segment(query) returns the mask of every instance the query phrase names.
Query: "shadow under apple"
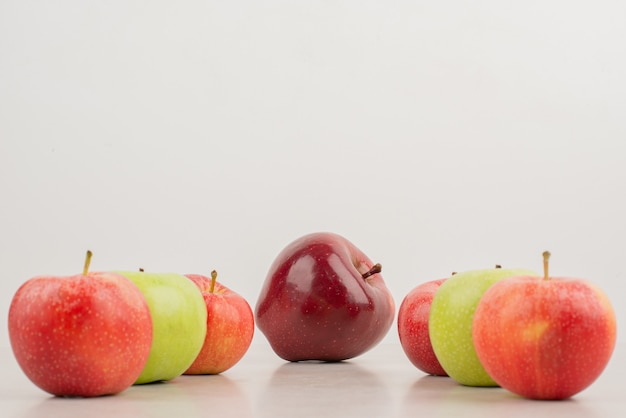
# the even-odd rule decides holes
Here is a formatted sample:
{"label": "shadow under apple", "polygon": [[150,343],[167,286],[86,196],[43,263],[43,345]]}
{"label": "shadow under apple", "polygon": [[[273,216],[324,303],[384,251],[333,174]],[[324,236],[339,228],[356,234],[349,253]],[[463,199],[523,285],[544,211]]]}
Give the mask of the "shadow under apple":
{"label": "shadow under apple", "polygon": [[298,416],[299,411],[306,411],[307,416],[316,416],[323,417],[340,415],[345,417],[388,416],[394,402],[385,383],[373,373],[356,364],[349,362],[327,362],[306,361],[308,362],[286,363],[279,367],[274,373],[261,393],[256,406],[257,413],[262,417]]}
{"label": "shadow under apple", "polygon": [[402,400],[400,410],[400,416],[462,416],[466,418],[478,417],[482,418],[491,417],[524,418],[535,416],[549,416],[553,418],[565,417],[569,418],[573,416],[589,418],[603,416],[575,398],[558,401],[541,401],[525,399],[500,387],[474,387],[464,386],[447,377],[427,375],[420,378],[408,389]]}
{"label": "shadow under apple", "polygon": [[45,399],[25,412],[24,417],[44,417],[85,416],[85,411],[89,411],[89,418],[125,416],[170,418],[176,416],[188,418],[205,417],[209,413],[216,416],[244,418],[253,416],[250,399],[237,383],[225,376],[216,375],[212,376],[181,376],[171,381],[135,385],[116,395],[88,398],[72,398],[50,397]]}

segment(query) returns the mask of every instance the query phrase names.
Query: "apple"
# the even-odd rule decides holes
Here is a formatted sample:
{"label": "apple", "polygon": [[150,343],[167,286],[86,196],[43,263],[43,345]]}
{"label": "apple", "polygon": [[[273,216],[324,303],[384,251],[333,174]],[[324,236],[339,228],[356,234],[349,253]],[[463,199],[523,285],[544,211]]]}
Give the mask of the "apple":
{"label": "apple", "polygon": [[496,268],[473,270],[457,273],[444,282],[437,291],[432,301],[429,317],[429,334],[434,352],[441,365],[448,375],[458,383],[468,386],[498,386],[485,370],[478,358],[472,341],[472,323],[474,312],[483,294],[491,285],[507,277],[522,275],[535,275],[532,271],[524,269],[504,269],[497,265]]}
{"label": "apple", "polygon": [[497,283],[487,290],[477,307],[473,321],[473,339],[478,357],[486,370],[499,385],[508,390],[526,398],[555,400],[569,398],[591,385],[603,371],[610,360],[616,341],[616,317],[609,299],[599,288],[583,279],[567,277],[550,277],[548,273],[549,252],[544,252],[544,277],[526,276],[508,278]]}
{"label": "apple", "polygon": [[201,293],[197,286],[184,275],[175,273],[154,273],[141,271],[121,271],[120,274],[129,279],[140,289],[146,299],[152,317],[154,333],[149,357],[145,366],[135,383],[140,384],[161,381],[168,381],[182,375],[194,361],[201,349],[206,335],[207,308]]}
{"label": "apple", "polygon": [[153,333],[151,316],[147,303],[141,292],[131,281],[115,273],[88,271],[92,253],[88,251],[82,274],[67,276],[54,276],[48,275],[34,277],[22,284],[14,296],[9,309],[8,328],[11,346],[18,364],[29,379],[42,390],[57,396],[80,397],[92,397],[119,393],[133,384],[145,366],[151,346]]}
{"label": "apple", "polygon": [[247,301],[240,295],[217,281],[217,273],[214,269],[211,274],[211,278],[196,274],[185,275],[200,289],[206,305],[207,313],[206,326],[207,330],[201,350],[191,365],[184,373],[188,375],[207,374],[219,374],[234,366],[246,353],[252,341],[254,330],[254,316],[251,308]]}
{"label": "apple", "polygon": [[392,325],[395,313],[394,301],[382,278],[380,264],[375,264],[360,250],[343,236],[326,232],[319,232],[306,235],[290,243],[277,255],[268,272],[260,293],[255,310],[257,326],[264,335],[277,355],[288,361],[316,360],[325,361],[340,361],[360,355],[373,347],[382,340]]}
{"label": "apple", "polygon": [[432,301],[437,290],[448,279],[444,278],[422,283],[410,291],[403,300],[399,309],[397,322],[399,339],[404,352],[413,365],[427,374],[439,376],[448,376],[436,356],[432,347],[429,334],[429,317]]}

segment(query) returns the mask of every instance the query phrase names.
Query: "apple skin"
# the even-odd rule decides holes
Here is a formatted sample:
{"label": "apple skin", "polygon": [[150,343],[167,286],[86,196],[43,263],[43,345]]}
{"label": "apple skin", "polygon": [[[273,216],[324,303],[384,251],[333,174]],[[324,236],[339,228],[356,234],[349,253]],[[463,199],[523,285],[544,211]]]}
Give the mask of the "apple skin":
{"label": "apple skin", "polygon": [[245,355],[252,341],[254,332],[254,316],[251,308],[247,301],[240,295],[222,284],[216,281],[212,292],[211,288],[212,278],[197,274],[186,274],[187,278],[194,282],[201,292],[207,308],[207,331],[202,348],[194,361],[184,374],[188,375],[207,374],[219,374],[231,368]]}
{"label": "apple skin", "polygon": [[147,301],[153,321],[153,340],[148,361],[134,384],[141,384],[159,381],[169,381],[181,375],[192,364],[202,347],[206,333],[207,308],[201,293],[196,285],[183,275],[175,273],[157,273],[138,271],[121,271],[120,274],[134,282],[141,291]]}
{"label": "apple skin", "polygon": [[472,336],[472,324],[474,312],[484,292],[497,281],[513,276],[528,275],[537,275],[533,271],[524,269],[514,269],[492,268],[493,269],[470,270],[453,275],[440,286],[433,299],[429,317],[429,334],[435,355],[448,375],[458,383],[468,386],[498,386],[485,370],[478,358],[474,346]]}
{"label": "apple skin", "polygon": [[432,301],[437,290],[448,279],[444,278],[422,283],[410,291],[403,300],[399,308],[397,321],[400,343],[406,355],[413,365],[425,373],[436,376],[448,376],[436,356],[432,347],[429,334],[429,317]]}
{"label": "apple skin", "polygon": [[279,253],[269,269],[258,299],[255,311],[257,326],[264,335],[277,355],[288,361],[318,360],[323,361],[341,361],[360,355],[373,347],[382,340],[392,325],[395,314],[394,300],[380,273],[375,273],[366,278],[362,277],[375,266],[368,257],[347,239],[339,235],[326,232],[319,232],[306,235],[292,242]]}
{"label": "apple skin", "polygon": [[152,341],[153,331],[149,308],[143,295],[133,283],[118,274],[99,272],[90,272],[85,275],[61,276],[38,276],[27,281],[19,288],[13,298],[9,309],[8,326],[11,347],[19,365],[29,379],[41,389],[56,396],[79,397],[91,397],[116,394],[131,386],[140,374],[147,361]]}
{"label": "apple skin", "polygon": [[568,398],[590,386],[602,372],[609,361],[616,343],[616,318],[609,299],[599,288],[581,279],[552,277],[546,280],[539,277],[514,277],[497,282],[485,293],[476,310],[473,321],[473,339],[478,357],[487,371],[498,384],[508,390],[526,398],[555,400]]}

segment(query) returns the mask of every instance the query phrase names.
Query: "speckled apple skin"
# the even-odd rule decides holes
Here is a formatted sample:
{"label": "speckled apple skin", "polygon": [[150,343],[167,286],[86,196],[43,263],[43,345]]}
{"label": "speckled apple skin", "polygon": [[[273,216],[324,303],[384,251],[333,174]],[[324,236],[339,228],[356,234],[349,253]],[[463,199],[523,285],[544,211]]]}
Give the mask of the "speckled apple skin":
{"label": "speckled apple skin", "polygon": [[535,399],[565,399],[577,394],[593,383],[606,367],[613,352],[616,340],[616,317],[608,297],[595,285],[580,279],[554,277],[547,280],[537,277],[508,278],[493,285],[484,295],[475,312],[473,323],[473,337],[478,357],[487,371],[500,386],[524,397]]}
{"label": "speckled apple skin", "polygon": [[365,254],[344,237],[331,233],[321,232],[307,235],[294,241],[279,253],[269,270],[259,296],[255,310],[256,323],[278,356],[289,361],[317,360],[324,361],[339,361],[349,359],[362,354],[380,342],[391,328],[395,315],[395,307],[393,299],[380,273],[374,274],[365,279],[361,276],[375,265]]}
{"label": "speckled apple skin", "polygon": [[429,319],[429,333],[434,352],[442,366],[449,376],[462,385],[483,387],[498,386],[485,370],[477,357],[472,338],[472,324],[474,312],[484,292],[497,281],[513,276],[530,275],[537,275],[530,270],[522,269],[514,269],[492,268],[494,269],[471,270],[456,274],[442,284],[433,299]]}
{"label": "speckled apple skin", "polygon": [[427,374],[439,376],[448,376],[439,362],[432,347],[428,330],[430,309],[435,293],[446,279],[443,278],[422,283],[410,291],[403,300],[398,311],[398,317],[397,322],[399,339],[404,352],[413,365]]}
{"label": "speckled apple skin", "polygon": [[86,276],[80,275],[65,277],[36,277],[23,284],[16,293],[9,309],[8,326],[11,346],[17,362],[30,380],[44,391],[58,396],[91,397],[119,393],[133,384],[146,364],[152,341],[152,322],[146,301],[137,287],[125,278],[115,274],[93,272]]}
{"label": "speckled apple skin", "polygon": [[196,274],[187,274],[186,277],[196,284],[202,293],[207,309],[207,331],[202,348],[193,363],[184,373],[188,375],[207,374],[219,374],[233,367],[246,353],[252,341],[254,332],[254,315],[248,302],[240,295],[217,281],[212,293],[210,290],[212,278]]}

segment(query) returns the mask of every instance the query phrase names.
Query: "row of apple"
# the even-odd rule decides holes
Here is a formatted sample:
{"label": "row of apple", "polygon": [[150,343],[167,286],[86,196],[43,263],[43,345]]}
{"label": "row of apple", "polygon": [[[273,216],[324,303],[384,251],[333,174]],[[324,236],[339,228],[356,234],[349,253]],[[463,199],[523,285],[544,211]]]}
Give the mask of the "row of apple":
{"label": "row of apple", "polygon": [[544,252],[544,273],[541,277],[529,270],[495,268],[462,272],[445,279],[433,280],[419,285],[405,296],[398,313],[398,332],[404,352],[415,366],[428,374],[449,376],[462,385],[484,387],[500,386],[524,397],[534,399],[566,399],[588,387],[602,373],[611,357],[616,341],[616,318],[609,299],[599,288],[582,279],[548,276],[548,252]]}
{"label": "row of apple", "polygon": [[[278,356],[288,361],[318,360],[341,361],[363,354],[381,341],[392,326],[395,315],[395,302],[381,275],[381,264],[375,264],[346,238],[330,233],[313,233],[297,239],[282,250],[271,265],[253,313],[248,303],[239,295],[216,281],[215,271],[210,278],[199,275],[158,274],[142,272],[88,273],[88,257],[83,274],[68,278],[42,277],[29,280],[15,294],[9,313],[9,332],[14,354],[25,373],[37,386],[57,396],[92,396],[119,392],[133,384],[172,379],[182,374],[215,374],[227,370],[241,359],[249,347],[256,324]],[[424,282],[406,295],[398,311],[397,329],[404,352],[415,366],[426,373],[449,376],[461,384],[472,386],[501,386],[525,397],[539,399],[563,399],[574,395],[590,385],[606,367],[615,345],[616,319],[609,300],[600,289],[583,280],[548,276],[548,253],[544,254],[544,277],[529,270],[497,268],[462,272],[448,278]]]}
{"label": "row of apple", "polygon": [[[519,395],[534,399],[562,399],[570,397],[589,386],[603,371],[612,354],[616,339],[616,318],[609,300],[601,290],[587,281],[574,278],[552,277],[548,274],[548,251],[544,255],[544,273],[541,277],[531,270],[494,268],[461,272],[445,279],[428,281],[418,286],[405,296],[398,311],[397,329],[404,352],[414,365],[426,373],[449,376],[463,386],[501,386]],[[395,308],[393,299],[382,278],[380,265],[374,263],[348,240],[335,234],[317,233],[305,236],[288,245],[277,257],[270,269],[256,307],[257,324],[279,356],[290,361],[313,359],[331,361],[344,360],[363,353],[379,342],[392,326]]]}
{"label": "row of apple", "polygon": [[183,374],[218,374],[233,366],[244,356],[252,340],[254,328],[253,314],[247,300],[217,281],[217,273],[213,271],[210,278],[199,274],[152,273],[141,271],[88,272],[92,253],[88,251],[82,274],[71,276],[41,276],[30,279],[18,289],[11,302],[8,321],[10,342],[17,362],[29,379],[43,390],[57,396],[91,397],[119,393],[132,385],[171,380]]}

